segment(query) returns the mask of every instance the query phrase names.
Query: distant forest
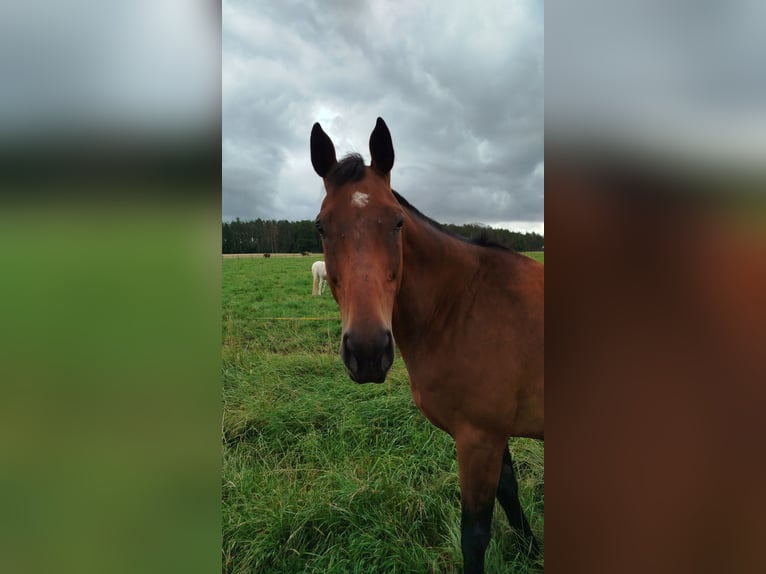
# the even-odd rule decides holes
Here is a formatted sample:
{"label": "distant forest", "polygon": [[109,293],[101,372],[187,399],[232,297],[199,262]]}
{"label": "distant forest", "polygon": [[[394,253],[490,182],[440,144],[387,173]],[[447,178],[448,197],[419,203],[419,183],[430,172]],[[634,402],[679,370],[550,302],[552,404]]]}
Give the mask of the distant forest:
{"label": "distant forest", "polygon": [[[300,253],[304,252],[321,253],[322,249],[319,235],[312,221],[308,220],[292,222],[284,220],[279,221],[258,219],[253,221],[241,221],[237,218],[234,222],[222,222],[222,253]],[[456,225],[444,223],[443,228],[457,235],[468,238],[482,236],[489,241],[512,248],[518,251],[538,251],[543,249],[544,237],[536,233],[523,233],[487,227],[475,224]]]}

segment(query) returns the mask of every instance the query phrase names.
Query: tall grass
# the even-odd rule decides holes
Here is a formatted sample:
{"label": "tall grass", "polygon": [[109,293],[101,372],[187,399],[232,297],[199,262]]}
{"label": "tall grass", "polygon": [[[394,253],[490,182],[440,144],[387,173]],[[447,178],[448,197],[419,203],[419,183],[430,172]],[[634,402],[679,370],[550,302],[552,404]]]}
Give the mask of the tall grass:
{"label": "tall grass", "polygon": [[[461,572],[459,490],[454,445],[450,437],[427,422],[413,404],[403,363],[397,358],[385,385],[357,385],[349,380],[337,355],[340,336],[339,313],[331,295],[312,297],[310,265],[317,258],[224,259],[223,266],[223,561],[225,573]],[[519,472],[521,499],[537,537],[543,542],[543,444],[518,438],[510,444]],[[487,555],[487,572],[529,572],[542,570],[542,558],[534,564],[522,556],[500,506],[496,507],[492,542]]]}

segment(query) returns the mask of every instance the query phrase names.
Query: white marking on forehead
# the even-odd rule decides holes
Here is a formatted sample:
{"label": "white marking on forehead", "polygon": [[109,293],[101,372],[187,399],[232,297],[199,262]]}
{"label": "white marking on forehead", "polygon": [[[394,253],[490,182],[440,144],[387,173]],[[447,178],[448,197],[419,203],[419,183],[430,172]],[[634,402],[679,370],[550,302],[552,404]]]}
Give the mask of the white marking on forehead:
{"label": "white marking on forehead", "polygon": [[360,208],[365,207],[369,200],[369,195],[358,191],[355,191],[352,196],[352,204]]}

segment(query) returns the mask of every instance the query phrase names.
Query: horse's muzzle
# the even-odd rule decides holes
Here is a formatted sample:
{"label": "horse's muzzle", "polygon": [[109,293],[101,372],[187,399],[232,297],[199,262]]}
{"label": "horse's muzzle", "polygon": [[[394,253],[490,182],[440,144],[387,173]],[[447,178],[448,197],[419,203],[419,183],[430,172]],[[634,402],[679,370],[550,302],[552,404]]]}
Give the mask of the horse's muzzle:
{"label": "horse's muzzle", "polygon": [[391,331],[387,329],[364,337],[357,335],[350,331],[343,334],[340,352],[341,357],[346,367],[351,379],[358,383],[383,383],[393,362],[394,356],[394,343]]}

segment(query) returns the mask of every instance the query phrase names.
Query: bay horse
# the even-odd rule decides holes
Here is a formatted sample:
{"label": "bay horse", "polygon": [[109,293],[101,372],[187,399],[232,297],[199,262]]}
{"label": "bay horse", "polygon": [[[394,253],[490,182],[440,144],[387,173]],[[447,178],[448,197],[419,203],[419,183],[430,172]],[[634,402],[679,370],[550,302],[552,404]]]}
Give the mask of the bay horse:
{"label": "bay horse", "polygon": [[404,359],[415,404],[431,422],[451,435],[456,443],[461,499],[461,543],[465,574],[483,573],[485,552],[488,545],[495,497],[499,500],[512,527],[522,534],[530,554],[536,555],[539,548],[521,507],[508,441],[511,436],[544,439],[544,273],[542,264],[515,252],[495,245],[473,243],[446,232],[390,187],[390,174],[394,161],[393,143],[386,123],[379,117],[370,137],[371,165],[366,166],[360,156],[352,154],[337,162],[334,143],[316,122],[309,137],[313,169],[323,180],[326,192],[315,223],[321,236],[329,286],[341,312],[342,330],[340,356],[352,381],[382,383],[394,360],[395,342]]}
{"label": "bay horse", "polygon": [[325,264],[323,261],[317,261],[312,264],[312,274],[313,278],[312,295],[322,295],[327,285],[327,278]]}

